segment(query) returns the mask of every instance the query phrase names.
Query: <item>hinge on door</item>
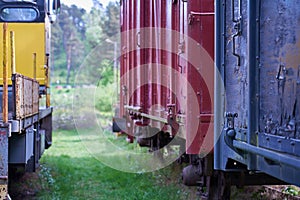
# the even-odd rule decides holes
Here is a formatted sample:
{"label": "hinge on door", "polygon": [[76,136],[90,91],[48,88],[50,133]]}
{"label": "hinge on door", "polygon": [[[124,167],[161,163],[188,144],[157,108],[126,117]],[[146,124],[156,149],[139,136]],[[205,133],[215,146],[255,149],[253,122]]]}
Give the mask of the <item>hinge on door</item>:
{"label": "hinge on door", "polygon": [[234,119],[238,117],[238,114],[236,113],[231,113],[229,112],[225,114],[226,122],[226,128],[230,129],[234,129]]}
{"label": "hinge on door", "polygon": [[236,113],[232,113],[228,112],[230,113],[225,113],[226,122],[225,122],[226,124],[224,128],[225,133],[224,138],[226,144],[233,149],[234,149],[233,144],[233,140],[235,139],[236,133],[234,125],[234,121],[238,116],[238,114]]}

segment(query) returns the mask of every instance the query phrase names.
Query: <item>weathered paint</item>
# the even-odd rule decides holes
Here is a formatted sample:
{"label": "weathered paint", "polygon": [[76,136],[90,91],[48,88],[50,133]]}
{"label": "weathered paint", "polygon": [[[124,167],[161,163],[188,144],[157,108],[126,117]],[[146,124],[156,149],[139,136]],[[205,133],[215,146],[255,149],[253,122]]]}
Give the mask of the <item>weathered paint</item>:
{"label": "weathered paint", "polygon": [[261,60],[260,81],[261,85],[260,104],[260,131],[268,133],[298,139],[300,139],[300,58],[299,54],[300,50],[300,13],[299,11],[300,1],[275,1],[276,3],[265,1],[262,2],[261,31]]}
{"label": "weathered paint", "polygon": [[8,138],[9,132],[8,134],[9,128],[8,124],[0,124],[0,199],[6,199],[7,194],[8,190],[8,148]]}
{"label": "weathered paint", "polygon": [[[227,0],[224,5],[219,5],[219,14],[223,15],[218,17],[219,30],[217,39],[221,48],[216,55],[220,57],[218,63],[218,69],[223,70],[223,77],[226,94],[225,106],[220,107],[228,114],[224,116],[225,125],[219,124],[219,127],[224,127],[223,131],[219,139],[217,155],[215,161],[215,169],[229,170],[232,160],[245,164],[249,170],[258,170],[284,181],[294,184],[299,185],[300,176],[298,163],[291,160],[300,160],[298,151],[300,143],[299,137],[300,131],[299,127],[300,113],[298,103],[300,98],[299,87],[299,81],[300,23],[300,1],[268,0],[247,1]],[[229,118],[229,113],[236,114],[233,120]]]}
{"label": "weathered paint", "polygon": [[14,31],[10,31],[10,40],[11,56],[11,74],[15,74],[16,72],[16,66],[15,61],[16,63],[15,57],[16,59],[15,54],[15,35]]}
{"label": "weathered paint", "polygon": [[26,117],[31,116],[38,113],[39,111],[39,85],[37,81],[19,74],[15,74],[13,80],[14,78],[15,104],[15,119],[22,119]]}
{"label": "weathered paint", "polygon": [[8,121],[8,24],[4,22],[3,27],[3,65],[3,69],[1,74],[3,78],[3,84],[2,103],[2,114],[3,118],[2,119],[4,123],[7,123]]}

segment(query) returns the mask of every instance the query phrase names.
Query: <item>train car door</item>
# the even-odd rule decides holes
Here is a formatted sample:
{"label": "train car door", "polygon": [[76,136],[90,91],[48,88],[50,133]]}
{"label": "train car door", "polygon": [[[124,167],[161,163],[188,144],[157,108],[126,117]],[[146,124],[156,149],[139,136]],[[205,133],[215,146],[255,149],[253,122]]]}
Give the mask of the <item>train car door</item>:
{"label": "train car door", "polygon": [[[189,84],[187,88],[187,101],[186,119],[188,123],[186,128],[187,132],[187,154],[198,154],[205,155],[211,151],[213,147],[213,123],[212,125],[213,112],[214,70],[214,64],[213,60],[214,56],[214,1],[210,0],[189,0],[187,6],[188,25],[187,34],[188,35],[187,50],[188,62],[186,72],[187,80]],[[197,102],[193,101],[193,96],[196,96]],[[198,127],[194,125],[198,123]]]}

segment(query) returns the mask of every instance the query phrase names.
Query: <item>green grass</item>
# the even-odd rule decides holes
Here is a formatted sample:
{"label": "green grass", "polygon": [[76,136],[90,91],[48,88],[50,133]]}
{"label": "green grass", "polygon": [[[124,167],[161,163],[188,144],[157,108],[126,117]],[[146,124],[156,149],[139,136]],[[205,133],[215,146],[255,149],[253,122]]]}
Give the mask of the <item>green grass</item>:
{"label": "green grass", "polygon": [[[182,185],[180,179],[181,167],[176,164],[171,165],[158,171],[146,173],[141,173],[142,170],[138,170],[140,173],[128,173],[116,170],[109,167],[103,163],[116,166],[115,168],[124,169],[129,167],[133,172],[135,168],[143,169],[153,155],[147,153],[147,149],[139,147],[137,144],[129,144],[125,141],[125,137],[115,137],[108,129],[113,113],[112,108],[114,96],[112,86],[104,87],[100,86],[96,90],[92,88],[77,88],[61,89],[52,88],[52,104],[54,107],[54,113],[53,115],[55,132],[53,134],[53,145],[50,149],[46,150],[41,160],[41,167],[39,171],[39,179],[40,185],[38,189],[37,199],[75,199],[132,200],[139,199],[158,199],[163,200],[176,199],[194,199],[195,192]],[[134,156],[126,156],[127,152],[142,154],[143,163],[135,162]],[[74,119],[82,130],[75,131]],[[89,127],[96,126],[94,130]],[[75,112],[72,110],[75,106]],[[103,128],[108,130],[100,130]]]}
{"label": "green grass", "polygon": [[[175,166],[171,166],[156,172],[140,174],[128,173],[115,170],[106,166],[92,156],[86,149],[79,137],[76,131],[56,131],[53,136],[53,145],[44,155],[42,159],[42,166],[40,174],[43,180],[43,186],[38,195],[39,199],[97,199],[114,200],[118,199],[122,200],[147,199],[188,199],[188,194],[180,184],[179,175],[180,170]],[[123,137],[115,139],[118,144],[123,144],[125,148],[131,149],[133,144],[127,144]],[[169,176],[174,173],[176,174],[172,181]]]}

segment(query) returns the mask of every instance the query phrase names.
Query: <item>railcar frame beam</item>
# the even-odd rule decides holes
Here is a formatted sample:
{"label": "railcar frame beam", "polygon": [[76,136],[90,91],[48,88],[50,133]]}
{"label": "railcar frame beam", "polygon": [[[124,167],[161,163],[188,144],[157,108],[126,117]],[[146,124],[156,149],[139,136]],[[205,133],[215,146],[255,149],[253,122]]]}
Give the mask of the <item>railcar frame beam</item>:
{"label": "railcar frame beam", "polygon": [[233,146],[238,149],[257,155],[258,155],[276,162],[278,163],[287,165],[300,170],[300,161],[298,157],[273,151],[274,150],[270,150],[252,145],[245,142],[237,141],[238,140],[233,140]]}

